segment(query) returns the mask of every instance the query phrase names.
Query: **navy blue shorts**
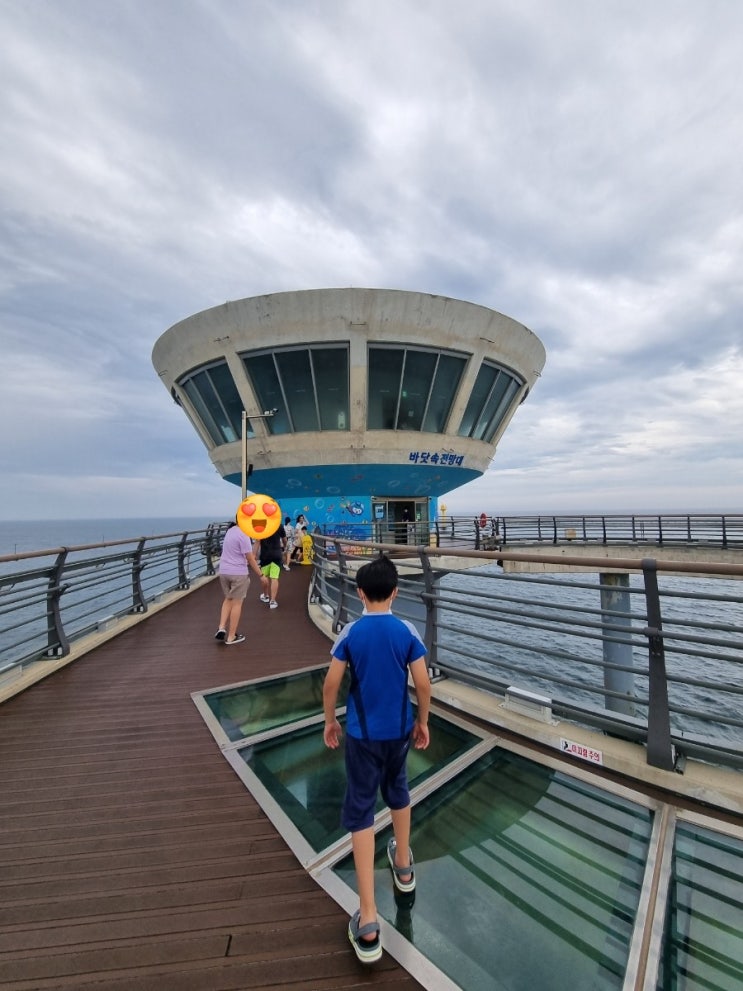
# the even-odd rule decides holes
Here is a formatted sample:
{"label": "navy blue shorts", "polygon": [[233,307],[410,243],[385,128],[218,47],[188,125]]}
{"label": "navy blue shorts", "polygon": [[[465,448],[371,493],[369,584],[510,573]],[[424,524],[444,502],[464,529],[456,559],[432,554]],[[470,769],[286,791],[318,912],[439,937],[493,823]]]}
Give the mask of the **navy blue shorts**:
{"label": "navy blue shorts", "polygon": [[342,813],[342,826],[352,833],[373,826],[377,794],[380,790],[385,804],[392,810],[406,808],[410,802],[407,778],[406,760],[410,744],[410,737],[394,740],[381,741],[356,739],[347,735],[345,742],[345,761],[347,777],[347,784]]}

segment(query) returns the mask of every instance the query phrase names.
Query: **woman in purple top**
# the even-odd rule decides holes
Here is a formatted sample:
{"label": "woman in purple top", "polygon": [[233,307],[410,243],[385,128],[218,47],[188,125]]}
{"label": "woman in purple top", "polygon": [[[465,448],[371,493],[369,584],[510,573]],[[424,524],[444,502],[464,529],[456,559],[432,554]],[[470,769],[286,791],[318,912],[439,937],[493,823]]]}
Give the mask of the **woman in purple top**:
{"label": "woman in purple top", "polygon": [[250,582],[249,569],[265,581],[254,555],[252,540],[233,522],[224,537],[219,566],[219,580],[224,598],[221,609],[219,627],[214,638],[228,645],[233,645],[245,641],[245,636],[237,632],[237,628]]}

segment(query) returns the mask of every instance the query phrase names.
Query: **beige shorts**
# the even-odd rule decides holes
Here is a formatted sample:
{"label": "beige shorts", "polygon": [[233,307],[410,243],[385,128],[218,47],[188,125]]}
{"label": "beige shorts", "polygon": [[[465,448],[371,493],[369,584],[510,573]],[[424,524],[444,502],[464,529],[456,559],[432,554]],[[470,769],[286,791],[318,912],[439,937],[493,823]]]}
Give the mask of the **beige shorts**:
{"label": "beige shorts", "polygon": [[220,585],[225,599],[241,600],[246,598],[249,587],[250,580],[248,575],[219,575]]}

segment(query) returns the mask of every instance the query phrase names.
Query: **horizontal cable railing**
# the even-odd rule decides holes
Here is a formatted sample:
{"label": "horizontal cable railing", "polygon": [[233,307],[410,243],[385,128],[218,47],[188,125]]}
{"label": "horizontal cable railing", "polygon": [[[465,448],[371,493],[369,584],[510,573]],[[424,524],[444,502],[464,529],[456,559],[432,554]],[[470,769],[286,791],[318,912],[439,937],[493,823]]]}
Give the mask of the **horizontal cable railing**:
{"label": "horizontal cable railing", "polygon": [[[595,560],[596,575],[547,574],[523,575],[503,571],[505,560],[569,566],[571,558],[534,552],[450,550],[420,546],[405,553],[399,546],[341,540],[314,533],[315,569],[311,594],[331,618],[335,629],[362,614],[354,581],[356,566],[381,549],[397,559],[401,579],[394,612],[416,623],[426,643],[432,673],[467,682],[503,696],[513,687],[546,701],[555,716],[646,745],[649,763],[671,770],[686,755],[743,769],[743,555],[724,565],[617,558]],[[572,562],[585,572],[586,557]]]}
{"label": "horizontal cable railing", "polygon": [[0,556],[0,674],[18,669],[31,661],[67,656],[73,642],[100,629],[126,614],[146,612],[149,604],[162,594],[189,587],[192,579],[214,574],[226,524],[214,523],[204,529]]}
{"label": "horizontal cable railing", "polygon": [[370,540],[376,542],[438,547],[465,546],[475,549],[491,550],[520,544],[583,545],[629,545],[706,547],[743,549],[743,514],[655,515],[651,514],[496,516],[483,513],[479,516],[441,516],[431,521],[404,522],[384,521],[320,525],[319,532],[353,540]]}

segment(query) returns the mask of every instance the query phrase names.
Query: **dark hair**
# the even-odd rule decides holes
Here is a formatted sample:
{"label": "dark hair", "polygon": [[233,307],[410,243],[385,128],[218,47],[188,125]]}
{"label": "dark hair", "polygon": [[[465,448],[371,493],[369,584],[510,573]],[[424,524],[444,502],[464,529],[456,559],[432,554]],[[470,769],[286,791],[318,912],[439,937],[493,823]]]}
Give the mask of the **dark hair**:
{"label": "dark hair", "polygon": [[380,554],[377,558],[359,568],[356,577],[356,584],[371,602],[382,602],[389,598],[398,584],[398,573],[395,565],[385,554]]}
{"label": "dark hair", "polygon": [[289,524],[291,521],[291,517],[287,515],[284,520],[284,524]]}

